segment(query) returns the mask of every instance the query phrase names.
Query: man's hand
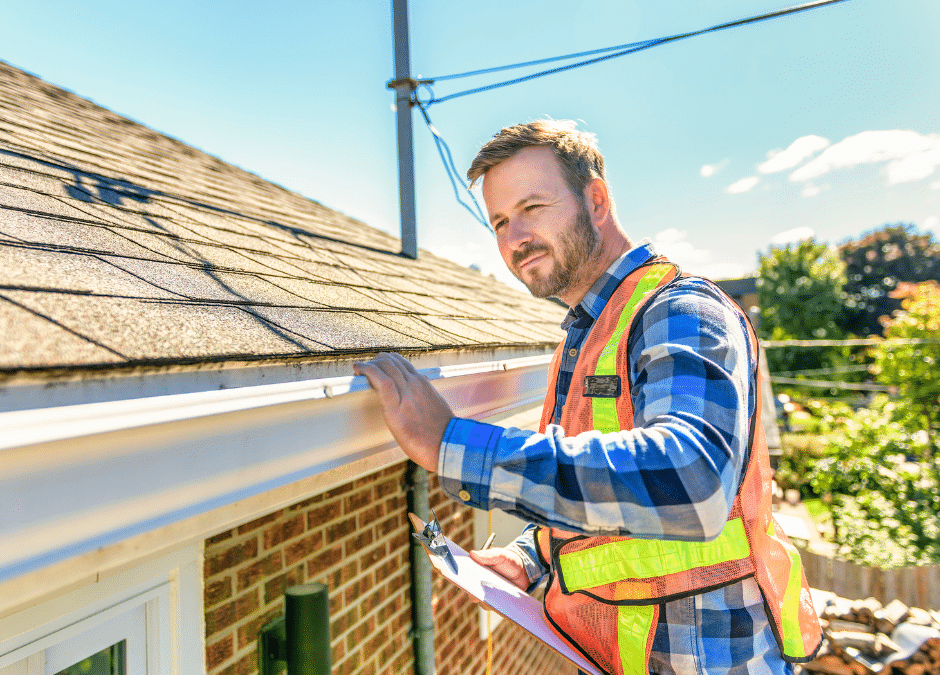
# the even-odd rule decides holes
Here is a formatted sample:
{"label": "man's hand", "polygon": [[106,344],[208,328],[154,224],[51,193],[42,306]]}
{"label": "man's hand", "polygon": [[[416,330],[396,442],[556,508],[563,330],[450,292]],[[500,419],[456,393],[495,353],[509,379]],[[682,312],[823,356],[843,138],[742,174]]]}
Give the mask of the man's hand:
{"label": "man's hand", "polygon": [[430,471],[437,471],[440,445],[448,424],[454,415],[449,405],[424,376],[417,372],[413,365],[399,354],[382,352],[372,361],[354,364],[353,368],[355,373],[366,377],[378,396],[388,428],[399,445],[414,462]]}
{"label": "man's hand", "polygon": [[470,557],[479,564],[490,568],[524,591],[529,587],[529,580],[518,554],[510,549],[500,548],[489,549],[469,552]]}

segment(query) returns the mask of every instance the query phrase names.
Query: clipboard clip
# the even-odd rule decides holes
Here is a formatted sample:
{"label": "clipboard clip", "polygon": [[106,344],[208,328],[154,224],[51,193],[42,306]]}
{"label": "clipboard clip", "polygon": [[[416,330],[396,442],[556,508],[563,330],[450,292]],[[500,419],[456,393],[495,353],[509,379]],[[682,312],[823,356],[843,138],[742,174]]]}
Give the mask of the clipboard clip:
{"label": "clipboard clip", "polygon": [[458,572],[455,558],[448,547],[436,514],[432,509],[433,519],[426,524],[421,532],[415,532],[411,535],[419,541],[430,554],[444,560],[448,566],[455,574]]}

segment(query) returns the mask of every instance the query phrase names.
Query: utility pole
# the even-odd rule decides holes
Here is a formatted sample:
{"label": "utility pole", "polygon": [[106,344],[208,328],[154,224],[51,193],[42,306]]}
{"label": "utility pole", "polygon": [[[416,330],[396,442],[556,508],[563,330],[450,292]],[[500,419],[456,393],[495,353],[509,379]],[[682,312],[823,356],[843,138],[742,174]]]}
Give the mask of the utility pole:
{"label": "utility pole", "polygon": [[[410,72],[409,26],[407,0],[392,0],[395,73],[395,79],[386,85],[396,91],[396,100],[402,256],[417,260],[418,252],[417,244],[412,124],[412,97],[417,85]],[[412,624],[414,671],[416,675],[434,675],[436,671],[432,603],[431,564],[421,545],[410,537]],[[430,520],[428,471],[409,460],[406,480],[409,511],[416,514],[424,521]]]}
{"label": "utility pole", "polygon": [[388,88],[396,89],[396,104],[400,200],[401,256],[416,260],[418,255],[416,223],[414,166],[412,124],[412,96],[418,83],[410,75],[410,59],[407,0],[392,0],[393,8],[394,59],[395,67],[395,79],[387,84]]}

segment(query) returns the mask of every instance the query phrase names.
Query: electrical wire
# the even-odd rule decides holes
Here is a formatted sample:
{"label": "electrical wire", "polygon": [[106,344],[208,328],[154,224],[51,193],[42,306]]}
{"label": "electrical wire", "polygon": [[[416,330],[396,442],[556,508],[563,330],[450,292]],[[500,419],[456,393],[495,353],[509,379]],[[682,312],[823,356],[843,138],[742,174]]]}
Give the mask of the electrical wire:
{"label": "electrical wire", "polygon": [[602,56],[508,80],[466,90],[440,97],[433,96],[424,103],[425,107],[456,98],[516,84],[553,74],[597,63],[640,51],[656,46],[696,36],[769,20],[842,2],[849,0],[817,0],[780,10],[720,24],[704,29],[615,47],[611,47],[515,64],[420,80],[421,84],[428,87],[436,81],[442,81],[557,61],[588,55],[613,51]]}
{"label": "electrical wire", "polygon": [[[415,98],[414,104],[420,111],[434,139],[438,152],[454,191],[455,197],[459,204],[469,211],[471,215],[486,228],[489,232],[495,236],[495,232],[487,220],[476,198],[455,166],[449,147],[431,121],[424,105]],[[465,202],[461,197],[461,187],[469,196],[473,206]]]}
{"label": "electrical wire", "polygon": [[940,339],[926,338],[890,338],[886,339],[878,338],[861,338],[857,339],[831,340],[763,340],[759,343],[765,348],[796,347],[818,347],[883,345],[887,346],[898,345],[940,344]]}

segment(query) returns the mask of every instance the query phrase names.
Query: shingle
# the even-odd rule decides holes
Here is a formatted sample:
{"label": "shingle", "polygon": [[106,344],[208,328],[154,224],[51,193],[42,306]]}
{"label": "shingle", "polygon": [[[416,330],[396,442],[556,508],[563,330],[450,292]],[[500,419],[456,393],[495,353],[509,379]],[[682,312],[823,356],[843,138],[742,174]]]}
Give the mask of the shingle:
{"label": "shingle", "polygon": [[0,244],[0,285],[66,290],[79,293],[88,293],[146,298],[179,298],[180,296],[158,288],[91,254],[63,252],[9,246]]}
{"label": "shingle", "polygon": [[18,306],[5,297],[6,291],[0,291],[0,333],[3,337],[3,347],[0,351],[0,369],[36,368],[41,367],[51,368],[68,366],[78,363],[99,365],[122,362],[121,357],[69,331],[56,323]]}
{"label": "shingle", "polygon": [[439,349],[501,344],[538,344],[557,339],[564,310],[422,250],[418,261],[401,257],[397,238],[103,109],[0,62],[0,267],[0,290],[34,312],[8,310],[23,343],[47,344],[45,333],[64,332],[62,352],[47,362],[77,366],[103,363],[101,353],[134,361],[190,361],[399,349]]}
{"label": "shingle", "polygon": [[58,323],[90,340],[119,352],[132,361],[208,359],[224,355],[237,356],[284,355],[331,351],[330,347],[322,342],[290,333],[263,320],[256,314],[235,307],[186,304],[169,301],[149,301],[13,291],[6,291],[3,295],[28,308],[54,318]]}

